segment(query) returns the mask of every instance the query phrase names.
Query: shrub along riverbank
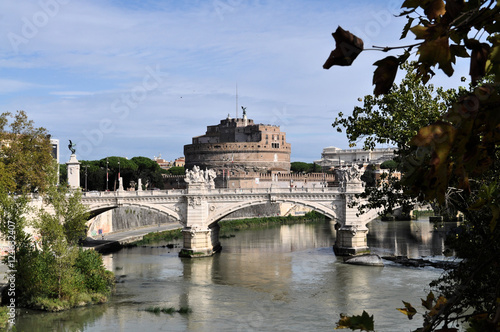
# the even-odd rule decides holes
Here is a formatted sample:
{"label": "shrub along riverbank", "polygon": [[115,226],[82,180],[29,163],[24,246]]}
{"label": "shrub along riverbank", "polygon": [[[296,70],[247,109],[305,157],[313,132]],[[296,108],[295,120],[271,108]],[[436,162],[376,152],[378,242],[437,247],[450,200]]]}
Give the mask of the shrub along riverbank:
{"label": "shrub along riverbank", "polygon": [[315,211],[307,212],[304,216],[291,216],[291,215],[284,217],[278,216],[274,217],[254,218],[250,218],[229,220],[223,221],[219,223],[220,227],[220,232],[234,231],[251,228],[264,227],[276,225],[283,225],[306,222],[317,221],[325,221],[325,216]]}

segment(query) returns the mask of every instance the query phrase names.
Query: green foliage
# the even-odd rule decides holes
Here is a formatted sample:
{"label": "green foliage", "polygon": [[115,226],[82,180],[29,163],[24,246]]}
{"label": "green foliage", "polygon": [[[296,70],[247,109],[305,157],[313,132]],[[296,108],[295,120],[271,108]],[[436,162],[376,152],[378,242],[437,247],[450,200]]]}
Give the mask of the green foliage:
{"label": "green foliage", "polygon": [[248,218],[231,220],[227,220],[220,222],[220,230],[223,231],[238,230],[250,228],[255,227],[292,224],[299,222],[321,221],[325,221],[325,216],[315,211],[307,212],[304,216],[295,216],[289,215],[285,217],[281,216],[272,217],[256,218]]}
{"label": "green foliage", "polygon": [[365,187],[374,187],[376,186],[375,169],[375,165],[371,164],[368,164],[366,168],[364,173],[361,175],[360,179],[365,183]]}
{"label": "green foliage", "polygon": [[386,160],[380,165],[380,169],[387,169],[396,170],[398,165],[398,163],[396,161],[392,160]]}
{"label": "green foliage", "polygon": [[296,162],[292,162],[291,165],[291,171],[295,173],[304,173],[321,172],[321,167],[318,165],[314,163]]}
{"label": "green foliage", "polygon": [[[116,190],[119,184],[118,175],[123,178],[123,183],[124,189],[134,186],[138,183],[138,178],[142,179],[144,189],[150,189],[155,188],[164,189],[164,183],[162,175],[164,172],[156,162],[146,157],[134,157],[130,160],[122,157],[108,157],[99,160],[87,161],[81,161],[80,183],[84,187],[87,182],[87,190],[91,191],[93,190],[102,191],[106,190],[106,178],[108,178],[107,188],[110,190]],[[61,182],[65,179],[61,170]],[[173,171],[181,173],[181,169]]]}
{"label": "green foliage", "polygon": [[[83,235],[88,214],[80,199],[81,195],[79,191],[68,192],[67,188],[55,186],[57,170],[55,163],[50,153],[51,149],[47,134],[43,128],[34,128],[33,122],[28,120],[24,112],[18,112],[10,126],[11,132],[3,131],[8,122],[9,114],[1,114],[0,119],[0,135],[2,135],[2,156],[0,160],[0,231],[5,239],[10,243],[9,252],[15,257],[15,261],[9,261],[9,255],[2,260],[13,273],[7,277],[15,278],[16,287],[15,292],[17,306],[51,310],[60,310],[84,303],[88,300],[102,302],[109,290],[112,278],[112,273],[102,271],[102,260],[96,258],[91,264],[83,264],[78,270],[75,265],[80,254],[76,244]],[[38,211],[34,208],[29,209],[26,193],[35,189],[43,194],[44,201],[50,208]],[[92,287],[86,286],[87,278],[93,277],[98,273],[109,288],[97,287],[98,278],[93,278]],[[29,225],[35,229],[33,237],[24,231]],[[10,292],[4,291],[1,298],[5,301],[10,299]],[[11,190],[22,195],[11,195]],[[25,218],[30,214],[30,222]],[[97,260],[101,262],[99,266]]]}
{"label": "green foliage", "polygon": [[[52,148],[49,137],[46,130],[41,127],[36,129],[32,120],[28,120],[26,113],[23,111],[19,111],[14,115],[7,113],[0,114],[0,140],[2,143],[1,149],[2,153],[0,159],[0,190],[11,191],[18,193],[27,193],[35,191],[42,192],[46,190],[50,184],[50,178],[46,177],[47,172],[53,171],[53,159],[51,154]],[[12,120],[9,125],[10,117]]]}
{"label": "green foliage", "polygon": [[399,85],[394,85],[388,93],[377,97],[368,95],[363,98],[363,107],[356,106],[351,115],[347,116],[340,112],[332,125],[337,131],[342,132],[344,128],[351,147],[357,144],[361,139],[364,148],[370,150],[375,148],[377,144],[389,144],[397,147],[399,151],[408,150],[410,141],[417,133],[421,127],[426,126],[435,121],[446,111],[447,107],[456,94],[454,90],[445,91],[441,88],[434,89],[434,85],[424,85],[412,65],[404,63],[401,68],[407,72]]}
{"label": "green foliage", "polygon": [[93,250],[82,250],[80,249],[74,265],[77,271],[83,278],[82,283],[83,281],[84,288],[87,292],[94,293],[109,294],[114,285],[114,275],[104,267],[101,254]]}
{"label": "green foliage", "polygon": [[9,324],[8,319],[9,321],[8,311],[9,313],[9,308],[5,306],[1,306],[3,307],[0,307],[0,329],[3,330],[7,330],[7,328]]}
{"label": "green foliage", "polygon": [[176,240],[182,237],[182,230],[180,229],[177,229],[173,230],[168,230],[166,231],[149,233],[144,236],[142,240],[136,241],[127,245],[128,246],[138,246],[146,244],[159,242],[164,241],[169,241]]}
{"label": "green foliage", "polygon": [[166,174],[175,175],[185,175],[185,168],[183,167],[172,167],[165,171]]}

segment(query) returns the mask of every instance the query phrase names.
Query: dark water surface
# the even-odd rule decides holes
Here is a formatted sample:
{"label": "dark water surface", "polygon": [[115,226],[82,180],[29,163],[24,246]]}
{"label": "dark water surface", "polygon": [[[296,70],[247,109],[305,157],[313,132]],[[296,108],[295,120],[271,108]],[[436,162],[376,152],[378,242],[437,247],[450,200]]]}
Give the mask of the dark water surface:
{"label": "dark water surface", "polygon": [[[17,331],[249,331],[332,331],[341,313],[360,314],[364,309],[375,317],[376,331],[409,331],[419,326],[419,316],[411,321],[394,309],[402,306],[402,299],[418,305],[428,289],[428,283],[440,275],[442,270],[430,268],[404,268],[389,264],[384,267],[368,267],[343,264],[332,252],[335,236],[334,223],[300,224],[234,232],[235,237],[220,240],[224,250],[213,257],[197,259],[182,259],[178,257],[178,249],[144,247],[128,249],[104,257],[105,265],[119,277],[116,292],[107,304],[57,313],[41,313],[24,310],[18,314]],[[368,243],[374,252],[384,255],[394,254],[414,257],[442,255],[445,230],[435,231],[427,221],[396,222],[373,221],[369,225],[370,230]],[[189,307],[193,311],[189,314],[154,314],[144,310],[150,306],[171,307]]]}

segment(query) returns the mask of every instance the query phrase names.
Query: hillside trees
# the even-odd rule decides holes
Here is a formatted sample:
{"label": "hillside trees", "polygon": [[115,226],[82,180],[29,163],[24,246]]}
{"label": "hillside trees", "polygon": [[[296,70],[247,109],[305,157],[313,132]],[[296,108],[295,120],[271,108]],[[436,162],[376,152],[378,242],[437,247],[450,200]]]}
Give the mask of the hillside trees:
{"label": "hillside trees", "polygon": [[[419,201],[434,201],[443,206],[452,205],[464,215],[464,222],[447,240],[447,244],[463,261],[431,284],[433,291],[422,301],[424,322],[420,331],[454,331],[449,327],[465,321],[469,325],[468,331],[500,331],[500,271],[499,267],[500,247],[499,206],[500,192],[499,188],[500,98],[499,90],[500,74],[500,7],[497,1],[475,0],[467,1],[447,0],[429,0],[423,1],[405,0],[402,15],[408,20],[400,36],[405,39],[410,32],[416,37],[416,43],[401,47],[374,47],[386,52],[403,49],[403,54],[388,56],[376,62],[373,80],[375,97],[390,93],[399,65],[403,63],[414,53],[417,57],[413,67],[418,77],[426,84],[435,73],[436,67],[448,76],[452,76],[457,58],[469,58],[470,89],[458,93],[444,113],[431,123],[422,124],[415,136],[410,138],[408,152],[400,166],[403,171],[402,183],[405,194]],[[363,44],[360,39],[339,27],[335,33],[336,47],[323,67],[328,68],[334,65],[350,65],[363,51]],[[405,303],[405,308],[400,309],[411,318],[417,311],[410,303]],[[486,75],[491,75],[491,80],[482,81]]]}

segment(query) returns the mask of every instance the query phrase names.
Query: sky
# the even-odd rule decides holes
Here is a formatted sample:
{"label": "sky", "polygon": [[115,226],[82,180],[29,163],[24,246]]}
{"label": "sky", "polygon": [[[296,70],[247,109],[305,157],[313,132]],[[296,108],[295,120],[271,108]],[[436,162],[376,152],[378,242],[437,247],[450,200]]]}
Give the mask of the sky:
{"label": "sky", "polygon": [[[348,142],[344,133],[338,133],[331,125],[338,113],[349,114],[355,106],[362,106],[358,99],[372,93],[373,63],[389,54],[378,52],[362,52],[351,67],[336,67],[326,70],[321,67],[335,46],[331,33],[340,25],[364,40],[365,47],[406,45],[414,41],[412,36],[403,41],[399,40],[406,19],[397,17],[402,1],[272,0],[85,0],[51,0],[27,1],[5,0],[0,3],[0,100],[1,112],[24,110],[37,126],[45,127],[52,137],[60,140],[60,163],[69,161],[68,139],[76,143],[76,155],[79,160],[95,160],[109,156],[132,157],[136,156],[159,157],[170,160],[183,156],[183,146],[191,143],[192,137],[204,134],[207,126],[217,124],[229,115],[242,117],[241,106],[246,107],[248,117],[256,123],[279,125],[292,147],[291,161],[311,162],[320,159],[323,148],[333,146],[348,149]],[[454,82],[439,75],[433,84],[448,86]],[[458,65],[457,70],[467,71]]]}

